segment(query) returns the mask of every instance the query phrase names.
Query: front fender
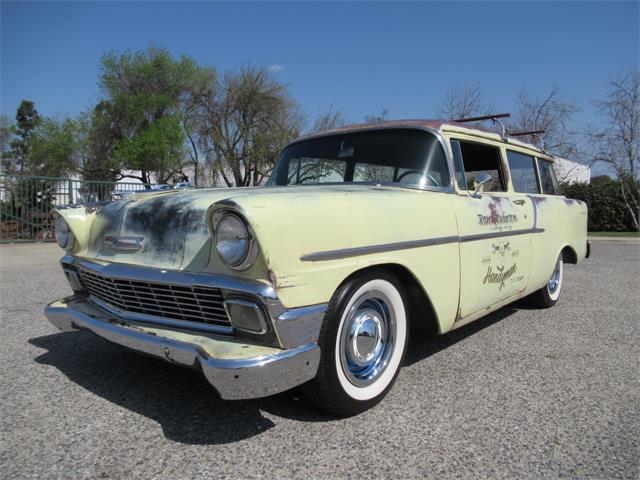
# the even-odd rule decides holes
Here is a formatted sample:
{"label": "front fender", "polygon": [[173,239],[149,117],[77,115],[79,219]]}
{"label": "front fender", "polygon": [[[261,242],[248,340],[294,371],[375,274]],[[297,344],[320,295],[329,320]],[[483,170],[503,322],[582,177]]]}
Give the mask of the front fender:
{"label": "front fender", "polygon": [[432,302],[437,315],[440,319],[455,318],[458,303],[459,285],[459,250],[457,242],[427,246],[406,247],[373,253],[358,254],[336,259],[312,260],[314,253],[406,242],[410,245],[417,240],[457,236],[457,225],[448,194],[444,193],[394,188],[326,188],[321,192],[296,189],[290,194],[284,194],[280,191],[271,195],[247,196],[225,200],[226,205],[239,209],[250,224],[257,238],[272,283],[281,302],[289,308],[328,302],[339,285],[348,277],[358,271],[375,265],[390,264],[400,265],[410,271],[422,286]]}

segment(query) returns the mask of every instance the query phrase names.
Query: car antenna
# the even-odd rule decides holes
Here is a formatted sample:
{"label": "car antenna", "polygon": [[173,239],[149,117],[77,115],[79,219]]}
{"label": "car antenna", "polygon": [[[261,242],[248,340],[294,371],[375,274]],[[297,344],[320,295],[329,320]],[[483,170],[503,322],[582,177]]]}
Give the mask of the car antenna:
{"label": "car antenna", "polygon": [[508,137],[508,133],[504,123],[499,119],[503,118],[507,118],[511,117],[511,113],[498,113],[496,114],[490,114],[481,116],[461,118],[454,120],[454,122],[458,123],[475,122],[487,120],[491,120],[495,124],[499,124],[501,128],[501,136],[504,141],[506,141]]}
{"label": "car antenna", "polygon": [[523,131],[511,133],[509,133],[509,135],[514,137],[525,136],[531,136],[538,140],[540,144],[542,151],[545,151],[545,147],[544,140],[542,136],[545,132],[545,130],[531,130],[529,131]]}

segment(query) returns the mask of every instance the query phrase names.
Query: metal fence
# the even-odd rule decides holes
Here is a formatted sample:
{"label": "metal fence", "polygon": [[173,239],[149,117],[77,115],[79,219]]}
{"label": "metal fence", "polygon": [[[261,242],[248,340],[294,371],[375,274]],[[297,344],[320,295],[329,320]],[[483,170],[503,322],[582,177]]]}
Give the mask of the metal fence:
{"label": "metal fence", "polygon": [[91,181],[63,178],[21,176],[0,174],[0,243],[27,241],[54,241],[53,219],[50,213],[55,206],[79,204],[98,201],[110,200],[119,193],[150,188],[150,185],[131,182],[117,182]]}

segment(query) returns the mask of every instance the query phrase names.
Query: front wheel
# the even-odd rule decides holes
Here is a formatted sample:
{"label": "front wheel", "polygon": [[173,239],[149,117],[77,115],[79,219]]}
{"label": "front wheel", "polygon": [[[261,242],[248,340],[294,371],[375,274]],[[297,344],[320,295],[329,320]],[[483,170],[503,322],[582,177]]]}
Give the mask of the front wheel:
{"label": "front wheel", "polygon": [[562,255],[561,253],[557,260],[552,274],[548,282],[544,287],[530,295],[529,302],[532,306],[540,308],[549,308],[555,305],[560,296],[563,280],[563,262]]}
{"label": "front wheel", "polygon": [[404,289],[395,277],[384,272],[369,272],[348,281],[340,287],[331,300],[319,337],[321,356],[318,372],[315,379],[305,386],[307,396],[320,407],[341,415],[355,415],[373,406],[382,400],[391,388],[398,374],[407,344],[407,315]]}

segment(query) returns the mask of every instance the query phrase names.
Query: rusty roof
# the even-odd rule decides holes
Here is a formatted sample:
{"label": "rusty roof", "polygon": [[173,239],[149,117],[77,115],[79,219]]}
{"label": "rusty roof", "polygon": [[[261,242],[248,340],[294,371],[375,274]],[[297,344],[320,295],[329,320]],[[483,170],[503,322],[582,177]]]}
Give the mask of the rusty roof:
{"label": "rusty roof", "polygon": [[[428,128],[440,131],[444,130],[448,127],[453,127],[467,130],[471,133],[478,133],[485,137],[489,134],[501,136],[499,132],[483,127],[471,124],[444,120],[420,119],[401,119],[399,120],[394,120],[346,125],[338,128],[326,130],[305,135],[296,141],[334,134],[372,129],[407,127],[415,127]],[[538,147],[528,142],[510,137],[507,142],[532,149],[551,157],[552,155],[543,151]]]}

